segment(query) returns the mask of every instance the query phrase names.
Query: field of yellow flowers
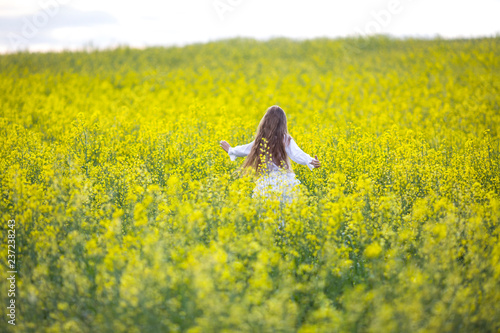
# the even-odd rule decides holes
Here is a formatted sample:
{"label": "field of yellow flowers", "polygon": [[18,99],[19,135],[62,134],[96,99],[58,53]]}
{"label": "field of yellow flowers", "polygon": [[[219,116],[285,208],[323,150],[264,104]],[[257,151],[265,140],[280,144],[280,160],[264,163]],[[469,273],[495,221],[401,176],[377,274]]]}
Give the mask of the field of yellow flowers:
{"label": "field of yellow flowers", "polygon": [[[0,154],[1,228],[0,331],[27,332],[500,332],[500,37],[468,40],[393,40],[382,36],[368,39],[316,40],[301,41],[237,39],[179,47],[36,54],[22,53],[0,56]],[[301,185],[301,197],[292,205],[251,199],[255,179],[237,174],[242,158],[232,162],[218,144],[224,139],[234,146],[252,142],[258,123],[268,106],[278,104],[287,112],[289,132],[304,151],[319,158],[323,167],[310,171],[305,165],[292,165]],[[16,234],[16,327],[8,323],[8,223],[14,218]]]}

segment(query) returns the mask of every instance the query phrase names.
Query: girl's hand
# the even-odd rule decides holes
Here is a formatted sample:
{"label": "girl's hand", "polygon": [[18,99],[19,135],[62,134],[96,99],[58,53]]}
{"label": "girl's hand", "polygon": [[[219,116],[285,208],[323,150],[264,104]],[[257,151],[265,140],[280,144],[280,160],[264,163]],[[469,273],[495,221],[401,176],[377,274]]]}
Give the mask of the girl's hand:
{"label": "girl's hand", "polygon": [[231,146],[225,141],[223,140],[219,142],[221,147],[222,147],[227,153],[230,147],[231,149]]}
{"label": "girl's hand", "polygon": [[311,163],[314,167],[315,168],[319,168],[321,165],[320,161],[318,159],[316,154],[315,157],[312,161]]}

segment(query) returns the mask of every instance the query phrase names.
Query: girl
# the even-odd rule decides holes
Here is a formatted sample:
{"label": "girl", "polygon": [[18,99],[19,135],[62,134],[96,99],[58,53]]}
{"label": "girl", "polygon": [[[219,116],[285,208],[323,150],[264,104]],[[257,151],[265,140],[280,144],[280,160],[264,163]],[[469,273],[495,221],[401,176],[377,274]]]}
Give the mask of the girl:
{"label": "girl", "polygon": [[277,196],[281,203],[291,202],[294,196],[294,187],[301,182],[296,178],[291,167],[290,158],[295,162],[303,165],[307,165],[310,169],[319,168],[321,165],[316,155],[314,159],[299,148],[293,139],[288,133],[287,126],[287,119],[284,111],[278,106],[275,105],[268,108],[265,114],[259,124],[256,135],[255,140],[247,144],[239,146],[232,147],[224,140],[220,141],[220,145],[229,155],[232,161],[239,157],[247,157],[242,168],[252,168],[260,177],[257,181],[252,197],[261,196],[268,197]]}

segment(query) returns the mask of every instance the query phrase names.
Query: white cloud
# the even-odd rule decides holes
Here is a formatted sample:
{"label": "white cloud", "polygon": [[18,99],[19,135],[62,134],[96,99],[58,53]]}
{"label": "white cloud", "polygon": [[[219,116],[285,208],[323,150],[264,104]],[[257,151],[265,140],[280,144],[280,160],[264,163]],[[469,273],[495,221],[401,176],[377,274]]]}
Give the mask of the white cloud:
{"label": "white cloud", "polygon": [[[500,21],[496,17],[500,10],[500,0],[477,0],[473,3],[465,0],[359,0],[355,1],[301,0],[170,0],[166,1],[144,0],[137,2],[90,0],[21,0],[15,3],[0,0],[0,51],[8,51],[10,46],[6,35],[23,24],[22,19],[37,12],[48,2],[66,3],[73,11],[64,10],[40,31],[41,38],[28,39],[29,49],[59,49],[65,47],[72,48],[92,42],[99,47],[113,46],[119,43],[135,46],[158,45],[177,45],[240,36],[262,38],[281,36],[302,38],[350,36],[357,32],[377,31],[397,36],[418,36],[469,37],[500,34]],[[227,5],[222,17],[213,5],[215,1]],[[384,16],[395,1],[399,3],[399,11]],[[59,22],[74,22],[64,28]]]}

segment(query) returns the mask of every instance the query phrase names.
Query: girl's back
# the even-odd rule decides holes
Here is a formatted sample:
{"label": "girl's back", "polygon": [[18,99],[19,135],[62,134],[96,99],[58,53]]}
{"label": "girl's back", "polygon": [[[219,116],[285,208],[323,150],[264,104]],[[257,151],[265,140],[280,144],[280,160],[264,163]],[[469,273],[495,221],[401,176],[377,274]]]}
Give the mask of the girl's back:
{"label": "girl's back", "polygon": [[[300,181],[296,179],[292,169],[290,159],[299,164],[306,165],[311,169],[320,167],[320,163],[316,156],[314,159],[300,149],[294,140],[288,133],[286,116],[283,110],[278,106],[272,106],[267,110],[258,127],[256,136],[254,140],[248,144],[232,147],[225,141],[220,142],[221,146],[229,155],[233,161],[238,157],[247,157],[242,167],[254,169],[262,177],[257,181],[257,185],[254,191],[254,195],[261,194],[268,196],[263,192],[264,188],[269,188],[280,196],[280,200],[285,199],[288,201],[289,193]],[[285,174],[282,172],[277,172],[285,170]]]}

